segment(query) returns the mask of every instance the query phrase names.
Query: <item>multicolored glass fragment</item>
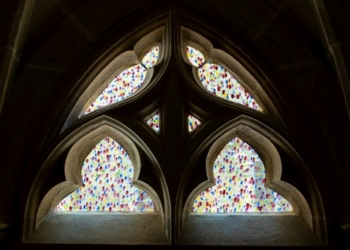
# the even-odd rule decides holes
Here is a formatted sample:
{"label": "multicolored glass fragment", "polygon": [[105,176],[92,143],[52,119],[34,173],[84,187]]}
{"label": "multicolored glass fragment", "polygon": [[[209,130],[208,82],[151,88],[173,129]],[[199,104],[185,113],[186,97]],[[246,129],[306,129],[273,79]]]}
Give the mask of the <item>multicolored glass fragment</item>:
{"label": "multicolored glass fragment", "polygon": [[62,200],[56,208],[57,211],[95,211],[99,212],[110,211],[154,211],[154,205],[152,200],[148,194],[132,185],[132,181],[134,170],[131,160],[126,151],[115,141],[111,137],[106,137],[97,144],[87,156],[82,166],[82,178],[83,186]]}
{"label": "multicolored glass fragment", "polygon": [[160,127],[160,119],[159,112],[156,113],[156,114],[149,119],[147,120],[147,124],[154,130],[158,133],[159,133]]}
{"label": "multicolored glass fragment", "polygon": [[238,82],[224,67],[217,65],[213,63],[207,63],[199,68],[198,71],[199,77],[204,87],[212,93],[217,96],[225,99],[226,100],[241,104],[250,108],[260,111],[263,111],[253,98]]}
{"label": "multicolored glass fragment", "polygon": [[194,47],[187,46],[187,57],[192,65],[196,67],[199,67],[204,64],[205,60],[205,59],[202,53],[198,50],[193,48]]}
{"label": "multicolored glass fragment", "polygon": [[292,205],[283,197],[274,191],[265,186],[265,171],[264,164],[255,150],[245,142],[238,138],[233,138],[222,150],[216,158],[213,168],[213,172],[215,181],[215,185],[202,192],[195,200],[192,208],[192,212],[199,213],[233,213],[246,212],[250,213],[269,212],[287,212],[292,211]]}
{"label": "multicolored glass fragment", "polygon": [[142,61],[142,65],[144,65],[147,69],[153,67],[156,63],[158,59],[159,55],[159,46],[154,46],[144,57]]}
{"label": "multicolored glass fragment", "polygon": [[117,76],[102,92],[97,98],[88,108],[84,113],[84,115],[88,114],[103,107],[108,106],[121,101],[127,98],[134,93],[140,88],[146,77],[147,71],[141,64],[136,65],[126,69]]}
{"label": "multicolored glass fragment", "polygon": [[201,123],[197,118],[189,114],[188,117],[188,128],[189,132],[190,132],[197,128]]}

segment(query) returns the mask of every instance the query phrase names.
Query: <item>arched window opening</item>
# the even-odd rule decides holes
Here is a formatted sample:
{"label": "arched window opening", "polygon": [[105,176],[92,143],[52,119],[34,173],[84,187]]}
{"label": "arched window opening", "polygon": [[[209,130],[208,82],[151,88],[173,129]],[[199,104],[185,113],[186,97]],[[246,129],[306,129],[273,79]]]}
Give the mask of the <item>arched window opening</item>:
{"label": "arched window opening", "polygon": [[[266,240],[266,245],[271,245],[270,238],[276,239],[276,245],[284,244],[285,240],[291,240],[289,244],[309,242],[319,242],[313,231],[313,220],[311,211],[305,198],[296,188],[282,180],[282,162],[279,151],[275,146],[274,136],[279,136],[276,132],[270,130],[267,138],[265,133],[268,127],[249,117],[243,115],[228,122],[219,128],[196,149],[187,167],[188,171],[184,178],[181,187],[187,187],[181,190],[192,190],[184,203],[178,203],[178,208],[183,207],[182,214],[178,214],[178,221],[181,225],[181,230],[178,234],[178,241],[184,244],[240,245],[257,240],[258,244]],[[195,187],[184,184],[196,178],[200,167],[204,167],[203,157],[197,152],[205,152],[206,156],[205,161],[206,174],[208,179]],[[276,236],[276,232],[280,232],[278,240]],[[301,231],[290,230],[296,228]]]}
{"label": "arched window opening", "polygon": [[187,55],[188,59],[193,66],[198,67],[198,75],[201,82],[204,87],[213,94],[228,101],[238,103],[258,111],[262,112],[261,108],[251,95],[249,94],[247,90],[243,88],[239,82],[222,66],[209,62],[204,63],[205,59],[202,53],[194,48],[187,45]]}
{"label": "arched window opening", "polygon": [[154,205],[148,194],[144,191],[140,190],[132,185],[134,170],[132,162],[127,152],[115,141],[111,137],[106,137],[99,142],[91,151],[87,156],[82,166],[82,176],[83,186],[62,200],[55,209],[58,211],[96,211],[100,212],[107,211],[154,211]]}
{"label": "arched window opening", "polygon": [[146,78],[147,73],[147,69],[152,68],[157,62],[159,54],[159,46],[154,46],[151,50],[146,53],[141,62],[143,63],[132,66],[128,68],[123,71],[112,80],[109,84],[100,94],[90,105],[84,112],[83,115],[86,115],[101,108],[105,107],[124,100],[129,97],[140,89]]}
{"label": "arched window opening", "polygon": [[159,133],[160,129],[160,115],[158,110],[157,113],[147,120],[146,122],[150,128],[151,127],[156,133]]}
{"label": "arched window opening", "polygon": [[188,114],[188,131],[191,132],[197,128],[201,123],[197,118],[190,114]]}
{"label": "arched window opening", "polygon": [[[36,218],[34,229],[39,237],[46,233],[47,225],[51,225],[52,239],[65,239],[72,230],[78,231],[76,242],[85,243],[91,240],[85,238],[81,229],[89,225],[88,220],[99,223],[103,219],[112,243],[128,244],[169,243],[188,233],[189,242],[200,243],[207,238],[201,231],[210,231],[222,225],[223,230],[228,232],[233,221],[237,228],[245,224],[236,221],[268,222],[278,229],[282,220],[304,218],[312,230],[312,215],[305,199],[297,189],[281,180],[282,164],[277,150],[273,145],[276,141],[271,142],[259,132],[246,126],[247,121],[252,121],[252,116],[233,127],[232,122],[243,112],[258,117],[271,118],[272,128],[264,128],[268,135],[278,125],[281,118],[262,86],[238,61],[225,52],[214,48],[210,43],[193,32],[181,27],[181,42],[176,52],[181,52],[183,58],[173,70],[166,70],[173,58],[179,59],[170,54],[170,41],[179,41],[169,36],[178,32],[163,32],[163,26],[155,36],[147,35],[135,45],[135,38],[125,46],[112,50],[115,54],[107,59],[101,57],[102,71],[96,70],[84,80],[87,87],[72,110],[63,130],[80,117],[108,106],[113,106],[79,121],[80,127],[71,126],[72,136],[66,138],[64,151],[59,144],[55,149],[63,155],[71,148],[66,159],[65,170],[66,180],[53,187],[44,197],[37,209],[34,204],[29,214]],[[170,200],[166,180],[181,179],[177,194]],[[187,77],[179,78],[185,82],[184,92],[180,87],[169,90],[169,84],[176,84],[182,81],[170,81],[182,74]],[[214,244],[231,244],[229,232],[226,242],[219,237],[210,238]],[[55,155],[51,153],[44,165],[50,170]],[[175,124],[178,129],[179,141],[167,134],[174,131]],[[216,108],[221,106],[226,108],[227,114],[216,114]],[[55,234],[69,227],[68,219],[74,227],[62,234]],[[168,154],[169,145],[178,150],[175,154]],[[180,101],[176,107],[170,101],[169,96]],[[133,231],[137,241],[124,236]],[[198,114],[199,119],[190,112],[186,113],[186,106]],[[264,235],[256,226],[252,234]],[[188,75],[191,64],[195,82]],[[144,231],[153,235],[154,241],[149,237],[143,237]],[[208,179],[203,182],[204,170],[200,167],[205,167]],[[121,48],[131,48],[134,44],[134,49],[120,53]],[[97,233],[92,238],[105,242]],[[176,123],[171,124],[173,117],[182,118]],[[245,240],[245,233],[239,233],[239,240]],[[91,227],[91,232],[98,232],[100,227]],[[162,131],[160,131],[160,110],[162,114]],[[141,164],[145,167],[139,180]],[[184,154],[178,161],[174,155]],[[254,124],[264,127],[258,119]],[[209,122],[201,126],[202,118]],[[129,216],[129,211],[140,211]],[[175,217],[171,212],[173,201]],[[208,151],[205,166],[203,161]],[[31,192],[36,193],[36,185]],[[215,108],[208,108],[213,103]],[[150,185],[141,180],[146,180]]]}
{"label": "arched window opening", "polygon": [[265,168],[261,159],[257,153],[250,145],[238,138],[233,138],[221,151],[214,162],[213,170],[215,185],[202,192],[195,200],[193,205],[192,212],[199,213],[231,213],[246,212],[250,213],[263,212],[288,212],[292,211],[292,205],[284,198],[276,192],[270,189],[265,186]]}
{"label": "arched window opening", "polygon": [[84,113],[84,115],[88,114],[101,108],[105,107],[123,100],[127,98],[134,93],[140,88],[146,77],[147,71],[141,64],[136,65],[126,69],[115,78],[102,92],[97,98],[88,108]]}
{"label": "arched window opening", "polygon": [[[26,234],[29,242],[71,243],[86,244],[94,243],[101,244],[169,244],[169,221],[164,218],[169,218],[169,201],[166,183],[157,160],[145,143],[133,131],[123,124],[112,118],[102,115],[88,122],[70,134],[56,147],[45,162],[38,176],[37,181],[31,191],[31,195],[35,195],[42,187],[39,181],[45,182],[45,176],[53,175],[45,169],[53,169],[52,160],[59,155],[65,158],[64,172],[65,180],[52,187],[45,195],[38,206],[29,211],[36,214],[28,223],[28,229],[32,233]],[[139,179],[142,166],[155,178],[149,184]],[[157,193],[153,187],[161,186],[161,191]],[[32,205],[34,199],[29,199],[28,204]],[[149,161],[154,164],[150,168]],[[166,200],[161,201],[160,197]]]}
{"label": "arched window opening", "polygon": [[255,110],[262,111],[260,107],[253,98],[238,82],[225,68],[219,65],[212,63],[207,63],[198,69],[199,77],[204,87],[215,95],[224,99],[244,105]]}

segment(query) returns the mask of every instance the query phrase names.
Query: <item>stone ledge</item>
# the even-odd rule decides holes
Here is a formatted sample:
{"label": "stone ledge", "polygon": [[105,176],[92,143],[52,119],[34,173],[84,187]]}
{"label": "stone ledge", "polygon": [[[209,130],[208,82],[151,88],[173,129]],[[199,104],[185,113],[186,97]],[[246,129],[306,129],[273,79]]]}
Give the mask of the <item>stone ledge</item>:
{"label": "stone ledge", "polygon": [[169,244],[165,234],[162,219],[160,214],[153,212],[126,212],[88,213],[68,213],[57,212],[50,214],[44,218],[35,232],[24,241],[26,243],[44,243],[67,244]]}
{"label": "stone ledge", "polygon": [[178,240],[177,244],[186,245],[226,245],[249,246],[324,246],[320,239],[313,233],[303,218],[293,215],[273,215],[225,214],[206,215],[190,214],[185,221],[184,229]]}

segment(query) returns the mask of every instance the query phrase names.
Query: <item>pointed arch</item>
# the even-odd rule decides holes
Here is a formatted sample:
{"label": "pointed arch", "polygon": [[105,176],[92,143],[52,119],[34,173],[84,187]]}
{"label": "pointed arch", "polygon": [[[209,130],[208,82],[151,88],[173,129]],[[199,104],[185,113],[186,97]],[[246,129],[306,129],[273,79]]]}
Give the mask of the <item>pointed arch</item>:
{"label": "pointed arch", "polygon": [[[181,27],[181,54],[185,62],[193,67],[193,75],[199,87],[198,90],[209,98],[216,102],[225,103],[224,98],[217,98],[216,95],[210,94],[209,90],[203,85],[199,72],[206,65],[214,65],[218,67],[222,70],[228,73],[229,77],[237,81],[246,92],[250,94],[248,99],[257,103],[253,105],[257,110],[262,110],[263,113],[280,121],[282,120],[276,108],[264,90],[255,78],[241,63],[225,52],[219,49],[214,48],[209,40],[197,33],[184,27]],[[201,52],[201,57],[203,57],[205,62],[200,68],[194,66],[192,60],[188,55],[188,46]],[[236,105],[239,103],[235,101],[229,103],[232,105]],[[240,97],[236,99],[242,99]]]}
{"label": "pointed arch", "polygon": [[291,205],[283,196],[267,187],[266,186],[265,169],[264,164],[259,155],[252,146],[236,135],[221,149],[213,163],[213,167],[214,185],[202,192],[196,197],[192,207],[192,212],[197,213],[262,213],[285,212],[289,212],[293,209]]}
{"label": "pointed arch", "polygon": [[311,211],[305,199],[297,189],[291,185],[280,180],[282,173],[282,166],[280,157],[277,150],[271,142],[265,137],[250,127],[245,125],[240,124],[224,134],[213,143],[207,155],[206,162],[206,172],[209,180],[201,184],[192,192],[186,202],[184,213],[190,213],[195,199],[200,193],[216,184],[213,171],[213,166],[216,159],[221,150],[234,138],[238,137],[239,138],[246,142],[256,150],[264,163],[266,171],[266,187],[275,191],[287,199],[293,205],[293,213],[300,215],[306,220],[311,228],[313,228]]}
{"label": "pointed arch", "polygon": [[[83,122],[88,121],[90,119],[94,117],[95,117],[93,114],[92,116],[88,117],[85,119],[84,120],[77,124],[82,124]],[[72,93],[75,93],[71,95],[76,95],[76,96],[80,96],[80,93],[77,92],[74,92],[72,91]],[[264,134],[268,138],[272,141],[272,139],[261,131],[259,130],[260,133]],[[317,195],[315,195],[316,198],[315,199],[316,199],[316,203],[319,202],[318,197],[316,197]],[[128,47],[128,50],[133,44],[131,44],[129,43],[129,47]],[[322,207],[322,203],[319,209],[321,210],[324,208]],[[177,206],[180,207],[180,210],[183,209],[183,206],[181,205],[181,206]],[[71,124],[72,121],[71,120],[67,124]],[[149,84],[149,86],[152,85],[152,82],[153,80]],[[242,111],[242,109],[239,109],[237,108],[237,110]],[[103,60],[106,59],[106,57],[102,57],[103,58]],[[181,193],[181,188],[183,188],[180,186],[180,193]],[[246,112],[252,114],[254,111],[253,112]],[[133,32],[133,33],[137,33],[139,31]],[[227,127],[229,127],[229,125],[228,124],[224,124],[227,125]],[[170,221],[170,216],[168,217],[168,219]],[[142,118],[142,117],[144,117],[144,116],[141,117],[141,115],[139,116],[139,119],[140,117]],[[276,141],[273,142],[274,144],[276,144]],[[312,186],[314,183],[309,184]],[[100,115],[102,112],[98,112]],[[260,116],[257,117],[261,117],[262,115],[259,114]],[[271,118],[268,115],[267,118]],[[201,133],[201,135],[205,135],[205,134]],[[156,76],[156,71],[155,73],[154,76]],[[140,56],[137,56],[138,58],[140,58]],[[207,121],[211,122],[208,119]],[[207,138],[207,137],[203,137],[203,138]],[[161,195],[159,195],[161,199]],[[175,229],[177,225],[175,225]],[[135,52],[136,55],[138,54]],[[196,29],[193,29],[193,30],[196,30]],[[93,69],[96,70],[96,68]],[[141,93],[140,93],[140,96],[141,96]],[[147,110],[150,111],[150,109]],[[165,68],[164,66],[163,68]],[[144,93],[143,91],[142,93]],[[198,132],[200,132],[199,130]],[[176,210],[175,212],[177,212]],[[320,212],[319,214],[321,214]],[[165,220],[167,220],[166,218]],[[176,221],[175,223],[177,223]],[[179,222],[178,224],[180,224]],[[212,32],[215,33],[215,32]],[[192,79],[193,77],[191,78]],[[203,94],[204,97],[204,94]],[[65,119],[65,116],[64,119]],[[74,129],[74,126],[73,126]],[[102,63],[103,64],[103,62]],[[223,132],[221,131],[221,132]],[[195,135],[193,134],[195,136]],[[277,143],[279,143],[277,142]],[[313,179],[312,180],[313,181]],[[189,181],[187,180],[189,182]],[[316,213],[316,214],[318,214]]]}
{"label": "pointed arch", "polygon": [[81,170],[86,157],[99,142],[106,137],[110,137],[121,145],[128,153],[133,164],[134,169],[134,173],[132,181],[132,184],[138,188],[146,191],[150,196],[154,203],[155,211],[163,215],[163,209],[158,196],[152,188],[147,184],[139,180],[138,179],[141,166],[140,155],[134,143],[126,136],[118,130],[107,125],[103,125],[90,132],[77,141],[69,151],[65,165],[65,173],[66,181],[55,186],[46,194],[38,209],[36,224],[36,229],[44,217],[48,214],[54,211],[55,208],[61,200],[71,193],[71,190],[74,189],[74,191],[83,185]]}
{"label": "pointed arch", "polygon": [[[83,116],[87,109],[106,88],[119,74],[136,65],[142,65],[142,61],[149,51],[156,47],[159,48],[157,55],[157,61],[150,64],[149,67],[141,66],[146,68],[147,73],[141,84],[136,92],[123,99],[111,105],[105,105],[104,110],[117,106],[128,105],[138,98],[145,94],[144,92],[150,90],[160,77],[160,75],[164,72],[166,63],[163,65],[162,69],[158,70],[157,76],[153,77],[154,67],[161,63],[164,59],[168,60],[169,52],[166,48],[169,47],[167,38],[168,34],[165,31],[167,25],[167,20],[161,20],[157,26],[160,26],[146,35],[140,38],[133,46],[133,50],[121,51],[118,45],[118,43],[111,47],[101,56],[96,64],[104,65],[104,67],[99,69],[99,71],[90,70],[84,75],[80,81],[84,84],[85,88],[77,99],[68,116],[60,132],[62,132],[69,126]],[[134,39],[129,37],[129,41]],[[93,64],[91,68],[96,67]],[[93,112],[97,114],[100,112]]]}
{"label": "pointed arch", "polygon": [[[161,43],[164,32],[164,27],[161,27],[148,34],[137,42],[134,47],[134,50],[124,52],[117,57],[103,70],[99,74],[91,83],[84,93],[83,96],[90,94],[90,96],[84,105],[80,113],[79,117],[86,113],[87,109],[106,88],[110,85],[114,78],[118,77],[120,73],[127,71],[127,73],[136,73],[141,75],[139,81],[136,82],[138,89],[128,94],[125,98],[128,99],[137,96],[146,86],[152,80],[153,71],[153,67],[161,62],[164,54],[164,48],[162,48]],[[157,59],[149,68],[142,64],[145,56],[154,48],[158,48]],[[137,66],[141,69],[134,70],[133,66]],[[121,99],[116,104],[126,99]]]}
{"label": "pointed arch", "polygon": [[[314,180],[305,163],[294,148],[279,134],[264,124],[252,118],[242,115],[224,124],[219,128],[209,137],[201,143],[194,153],[187,166],[181,181],[177,197],[176,204],[177,211],[176,218],[179,228],[177,232],[177,238],[181,235],[187,220],[190,217],[192,205],[196,197],[204,190],[214,185],[213,164],[217,155],[220,151],[230,140],[236,136],[250,144],[258,153],[265,164],[266,172],[266,186],[280,194],[288,200],[293,205],[293,214],[304,219],[309,227],[322,237],[326,229],[325,224],[316,218],[324,216],[324,212],[321,198],[317,187]],[[307,188],[307,196],[318,197],[315,199],[306,201],[303,194],[291,185],[281,180],[282,167],[280,157],[275,145],[285,152],[288,153],[293,160],[296,170],[300,176],[300,180]],[[204,152],[206,152],[205,165],[208,180],[201,183],[193,189],[189,191],[188,180],[194,178],[195,171],[200,167],[198,164]],[[184,196],[186,192],[190,193],[186,196]],[[213,216],[209,214],[207,216]]]}
{"label": "pointed arch", "polygon": [[[168,189],[164,177],[155,157],[145,144],[137,135],[124,125],[109,117],[105,116],[101,116],[86,123],[67,136],[55,147],[42,166],[31,189],[26,208],[26,226],[24,236],[28,237],[31,233],[31,237],[27,238],[28,241],[40,242],[40,238],[44,231],[40,229],[40,225],[45,222],[45,227],[55,231],[57,226],[65,225],[59,220],[65,220],[65,218],[55,216],[52,212],[59,202],[66,196],[77,189],[82,185],[81,168],[86,156],[96,144],[107,135],[116,141],[127,151],[134,166],[134,174],[132,184],[148,193],[154,202],[155,208],[155,212],[145,212],[145,216],[152,215],[149,218],[143,217],[137,219],[149,225],[149,219],[154,220],[153,228],[155,240],[165,241],[169,241],[170,230],[170,203]],[[65,174],[66,180],[51,188],[40,202],[40,196],[45,186],[45,176],[49,175],[55,165],[53,161],[69,149],[65,165]],[[160,193],[156,191],[146,183],[138,179],[141,167],[140,149],[153,162],[152,167],[161,187]],[[65,234],[69,233],[69,231],[59,235],[52,234],[51,242],[64,241]],[[77,218],[70,214],[72,221],[72,225],[79,227],[78,223],[84,215],[79,214]],[[77,242],[83,243],[90,240],[77,233],[76,238]],[[102,215],[90,214],[89,221],[100,220]],[[114,220],[119,217],[123,219],[119,211],[118,217],[108,218],[106,230],[108,227],[108,221],[115,224]],[[162,227],[161,231],[156,232],[157,224],[161,221]],[[119,241],[110,236],[109,242],[116,243]],[[125,215],[124,222],[127,223],[131,215]],[[108,211],[105,216],[113,216]],[[134,216],[142,216],[138,212]],[[90,230],[100,230],[97,226],[96,228]],[[161,233],[165,234],[162,240]],[[96,240],[103,240],[97,237]],[[141,242],[145,242],[140,238]]]}

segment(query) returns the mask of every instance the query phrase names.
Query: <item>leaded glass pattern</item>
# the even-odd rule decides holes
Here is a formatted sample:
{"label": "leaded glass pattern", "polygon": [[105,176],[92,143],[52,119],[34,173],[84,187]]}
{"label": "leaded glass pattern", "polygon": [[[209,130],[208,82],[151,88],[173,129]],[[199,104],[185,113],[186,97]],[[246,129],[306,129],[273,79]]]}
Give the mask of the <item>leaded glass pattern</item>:
{"label": "leaded glass pattern", "polygon": [[186,51],[187,49],[187,56],[190,62],[193,66],[198,67],[204,64],[205,60],[204,56],[203,55],[200,51],[193,48],[194,47],[187,46]]}
{"label": "leaded glass pattern", "polygon": [[212,63],[207,63],[198,69],[199,77],[204,87],[212,93],[217,96],[229,101],[235,102],[256,110],[263,111],[253,98],[238,82],[225,68],[219,65]]}
{"label": "leaded glass pattern", "polygon": [[150,68],[154,66],[156,63],[158,59],[159,55],[159,46],[155,46],[148,52],[147,52],[142,61],[142,63],[146,68]]}
{"label": "leaded glass pattern", "polygon": [[199,78],[204,87],[213,94],[219,97],[232,102],[238,103],[258,111],[262,112],[261,108],[253,98],[241,85],[225,68],[219,65],[205,61],[203,54],[199,50],[192,48],[194,47],[187,46],[187,56],[190,62],[193,66],[198,67],[198,72]]}
{"label": "leaded glass pattern", "polygon": [[130,158],[125,150],[115,141],[111,137],[106,137],[97,144],[87,156],[82,166],[82,178],[83,186],[62,200],[56,208],[57,211],[95,211],[99,212],[108,211],[154,211],[154,205],[152,200],[148,194],[132,185],[132,180],[134,173],[133,165]]}
{"label": "leaded glass pattern", "polygon": [[159,55],[159,46],[155,46],[148,52],[147,52],[142,61],[142,64],[138,64],[130,67],[126,69],[116,76],[113,80],[90,105],[84,112],[83,115],[86,115],[101,108],[105,107],[124,100],[139,90],[145,79],[147,74],[147,69],[153,67],[156,63],[158,59]]}
{"label": "leaded glass pattern", "polygon": [[214,162],[213,171],[215,185],[202,192],[195,200],[192,208],[192,212],[199,213],[231,213],[246,212],[250,213],[269,212],[287,212],[292,211],[292,206],[287,200],[277,193],[265,186],[265,171],[264,164],[255,150],[245,142],[238,138],[233,138],[221,151]]}
{"label": "leaded glass pattern", "polygon": [[147,120],[147,124],[155,131],[158,133],[159,133],[160,127],[160,119],[159,112],[156,113],[156,114]]}
{"label": "leaded glass pattern", "polygon": [[132,66],[126,69],[117,76],[102,92],[92,104],[88,107],[84,113],[84,115],[88,114],[103,107],[108,106],[126,99],[127,98],[134,93],[140,88],[146,77],[147,71],[141,64]]}
{"label": "leaded glass pattern", "polygon": [[188,128],[189,132],[190,132],[197,128],[201,123],[197,118],[189,114],[188,117]]}

